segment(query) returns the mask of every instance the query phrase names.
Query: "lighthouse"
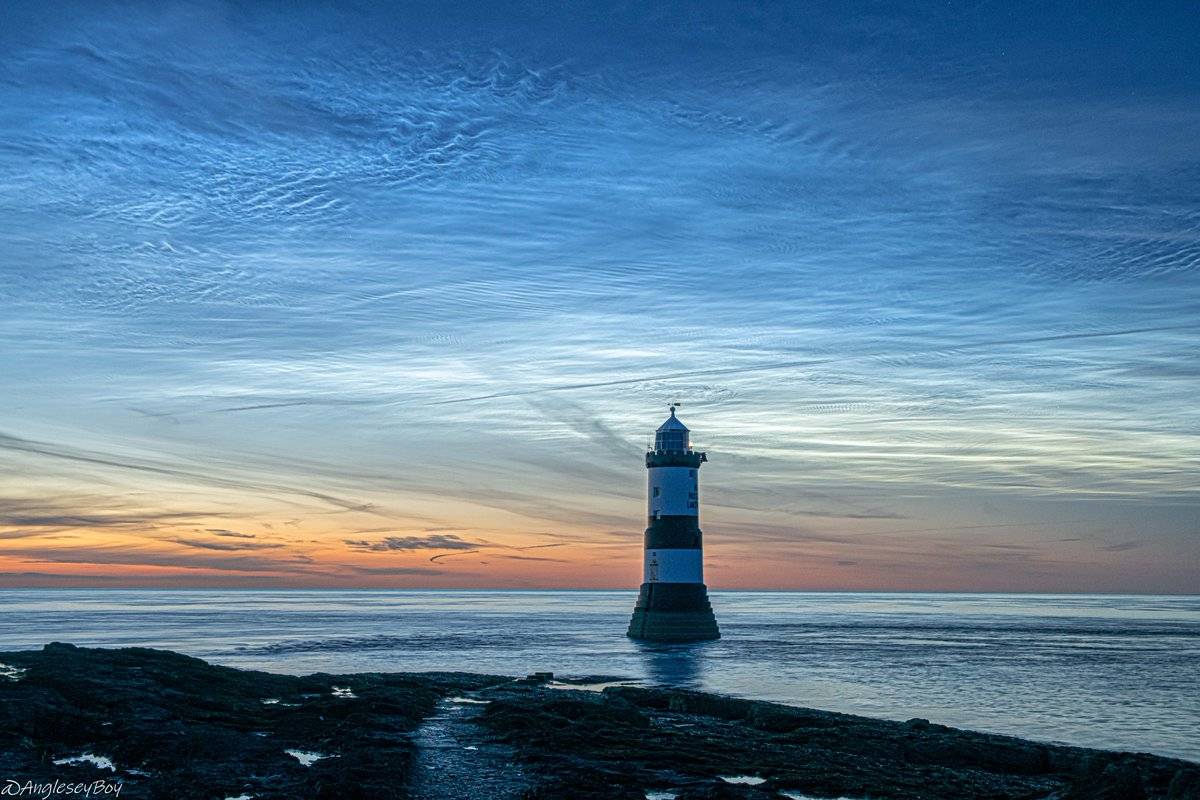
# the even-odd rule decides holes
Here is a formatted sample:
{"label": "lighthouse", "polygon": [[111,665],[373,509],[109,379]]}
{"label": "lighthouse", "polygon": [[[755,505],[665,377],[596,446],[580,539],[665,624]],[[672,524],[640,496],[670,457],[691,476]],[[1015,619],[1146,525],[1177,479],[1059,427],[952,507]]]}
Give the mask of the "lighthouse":
{"label": "lighthouse", "polygon": [[692,450],[689,430],[676,416],[673,404],[669,418],[656,430],[654,446],[644,456],[648,474],[647,502],[648,522],[644,537],[643,580],[627,634],[634,639],[664,641],[689,641],[717,639],[720,635],[708,598],[703,576],[702,538],[699,523],[698,473],[701,466],[707,460],[706,453]]}

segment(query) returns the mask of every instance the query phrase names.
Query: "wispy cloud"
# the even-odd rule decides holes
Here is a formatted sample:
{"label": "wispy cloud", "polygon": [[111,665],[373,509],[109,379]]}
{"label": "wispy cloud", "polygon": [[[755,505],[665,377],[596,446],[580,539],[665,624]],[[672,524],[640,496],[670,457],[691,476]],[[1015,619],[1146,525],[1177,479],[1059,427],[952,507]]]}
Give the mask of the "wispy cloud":
{"label": "wispy cloud", "polygon": [[277,558],[241,555],[212,555],[201,553],[173,553],[145,548],[81,546],[68,548],[30,547],[7,549],[4,555],[33,563],[47,563],[144,567],[168,567],[187,570],[211,570],[227,572],[251,572],[311,574],[321,572],[311,566],[311,560],[297,555]]}
{"label": "wispy cloud", "polygon": [[566,559],[562,559],[506,554],[502,554],[495,556],[506,560],[517,561],[543,562],[546,563],[571,563]]}
{"label": "wispy cloud", "polygon": [[0,498],[0,526],[9,526],[31,528],[74,528],[91,529],[138,527],[146,527],[161,523],[173,523],[201,517],[218,516],[214,513],[161,511],[144,510],[96,513],[83,510],[87,506],[106,501],[91,497],[28,499],[30,498]]}
{"label": "wispy cloud", "polygon": [[226,529],[206,529],[206,532],[215,536],[232,538],[249,539],[257,538],[255,534],[249,534]]}
{"label": "wispy cloud", "polygon": [[354,550],[380,552],[427,550],[431,549],[444,550],[471,550],[479,548],[479,543],[466,540],[454,534],[434,534],[426,536],[389,536],[376,541],[364,540],[345,540],[345,544]]}
{"label": "wispy cloud", "polygon": [[452,553],[444,553],[432,556],[427,559],[431,563],[437,563],[443,560],[457,556],[480,552],[480,549],[467,549]]}
{"label": "wispy cloud", "polygon": [[1144,547],[1146,546],[1146,542],[1142,540],[1131,540],[1127,541],[1109,544],[1102,547],[1103,550],[1109,552],[1123,552]]}
{"label": "wispy cloud", "polygon": [[1179,331],[1200,331],[1200,325],[1183,324],[1076,333],[1052,334],[1039,336],[985,341],[948,340],[935,345],[898,354],[893,350],[836,358],[779,361],[745,366],[645,375],[600,382],[563,384],[438,401],[439,404],[467,403],[515,397],[523,397],[560,392],[566,392],[715,376],[734,376],[789,369],[802,370],[834,365],[849,360],[861,360],[900,356],[908,358],[943,355],[957,351],[1069,341]]}
{"label": "wispy cloud", "polygon": [[278,543],[256,542],[224,542],[198,539],[180,538],[174,538],[169,541],[192,548],[231,552],[240,551],[278,549],[285,546]]}
{"label": "wispy cloud", "polygon": [[243,491],[290,495],[307,498],[348,510],[370,512],[374,510],[369,504],[352,501],[308,489],[249,479],[240,479],[165,463],[159,460],[122,458],[101,453],[27,439],[0,433],[0,451],[8,451],[127,471],[149,473],[197,484]]}
{"label": "wispy cloud", "polygon": [[353,566],[349,569],[356,574],[374,576],[415,576],[438,575],[444,574],[443,570],[419,567],[369,567]]}
{"label": "wispy cloud", "polygon": [[4,531],[0,531],[0,540],[13,540],[36,537],[46,538],[46,532],[44,529],[35,528],[31,529],[17,529]]}

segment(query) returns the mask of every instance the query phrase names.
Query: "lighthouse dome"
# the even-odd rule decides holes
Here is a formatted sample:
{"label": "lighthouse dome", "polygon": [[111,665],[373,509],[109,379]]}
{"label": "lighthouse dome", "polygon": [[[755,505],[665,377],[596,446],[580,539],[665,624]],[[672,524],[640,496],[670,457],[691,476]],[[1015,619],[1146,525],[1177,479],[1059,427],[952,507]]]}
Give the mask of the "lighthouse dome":
{"label": "lighthouse dome", "polygon": [[670,417],[656,430],[655,451],[690,451],[689,430],[675,415],[675,409],[673,405],[670,410]]}

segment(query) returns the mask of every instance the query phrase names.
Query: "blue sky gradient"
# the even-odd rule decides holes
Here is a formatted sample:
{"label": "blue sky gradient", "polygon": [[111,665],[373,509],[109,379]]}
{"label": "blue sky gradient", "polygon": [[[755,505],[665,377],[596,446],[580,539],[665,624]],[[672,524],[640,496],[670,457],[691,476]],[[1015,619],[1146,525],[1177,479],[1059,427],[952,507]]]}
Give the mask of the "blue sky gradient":
{"label": "blue sky gradient", "polygon": [[710,460],[702,494],[710,584],[733,587],[1185,592],[1200,586],[1200,362],[1200,26],[1194,5],[956,4],[371,4],[170,2],[15,4],[0,35],[0,386],[0,585],[624,586],[637,584],[645,482],[639,453],[674,399]]}

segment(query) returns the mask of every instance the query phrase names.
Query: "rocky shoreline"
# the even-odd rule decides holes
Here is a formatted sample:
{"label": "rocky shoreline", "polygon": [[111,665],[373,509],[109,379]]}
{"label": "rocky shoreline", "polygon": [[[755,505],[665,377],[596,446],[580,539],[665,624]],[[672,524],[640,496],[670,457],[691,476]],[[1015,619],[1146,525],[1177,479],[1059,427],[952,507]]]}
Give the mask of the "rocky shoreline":
{"label": "rocky shoreline", "polygon": [[1162,757],[1060,746],[949,728],[918,719],[895,722],[673,689],[551,681],[546,675],[522,679],[464,673],[377,673],[289,676],[217,666],[172,652],[144,649],[88,649],[54,643],[39,651],[0,653],[0,791],[19,797],[12,787],[97,786],[92,795],[129,798],[200,798],[274,800],[281,798],[468,798],[530,800],[578,799],[825,798],[916,800],[1200,800],[1200,764]]}

